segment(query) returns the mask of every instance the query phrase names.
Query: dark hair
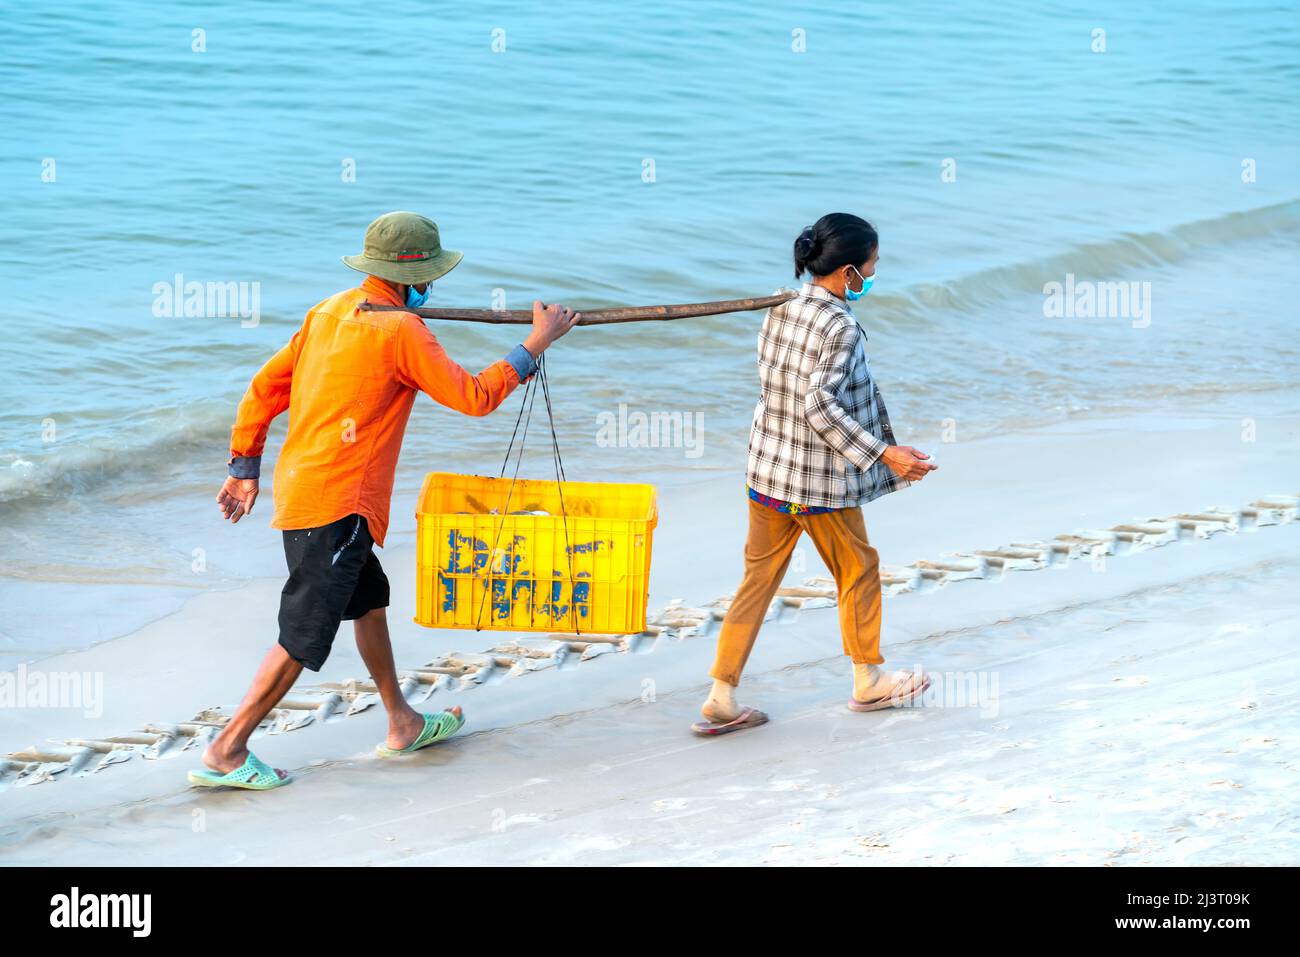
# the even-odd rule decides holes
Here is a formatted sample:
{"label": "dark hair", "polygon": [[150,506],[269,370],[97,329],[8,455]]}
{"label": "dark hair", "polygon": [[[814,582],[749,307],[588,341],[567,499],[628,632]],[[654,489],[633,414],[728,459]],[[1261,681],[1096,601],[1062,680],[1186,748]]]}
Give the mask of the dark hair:
{"label": "dark hair", "polygon": [[804,229],[794,243],[794,274],[797,279],[807,271],[814,276],[824,276],[845,265],[858,266],[867,260],[878,245],[878,234],[870,223],[856,215],[845,213],[832,213],[823,216],[812,225]]}

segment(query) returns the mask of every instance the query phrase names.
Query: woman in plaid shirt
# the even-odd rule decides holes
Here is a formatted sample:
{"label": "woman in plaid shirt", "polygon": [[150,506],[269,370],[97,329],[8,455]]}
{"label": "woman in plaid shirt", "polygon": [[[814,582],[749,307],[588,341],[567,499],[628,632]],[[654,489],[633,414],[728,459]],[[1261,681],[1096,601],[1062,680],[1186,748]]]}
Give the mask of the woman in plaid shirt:
{"label": "woman in plaid shirt", "polygon": [[706,720],[694,726],[699,733],[716,734],[765,723],[765,713],[736,705],[735,689],[768,608],[781,583],[800,535],[806,531],[836,580],[843,646],[855,665],[852,710],[873,710],[899,704],[923,692],[930,679],[907,672],[888,673],[880,670],[881,589],[877,551],[869,544],[860,505],[921,480],[934,467],[924,452],[895,443],[887,411],[870,371],[863,332],[848,305],[871,289],[878,257],[878,234],[867,221],[847,213],[831,213],[804,230],[794,243],[795,276],[811,275],[794,298],[768,311],[759,337],[758,358],[761,392],[754,416],[747,465],[749,523],[744,576],[723,622],[713,669],[714,688],[701,711]]}

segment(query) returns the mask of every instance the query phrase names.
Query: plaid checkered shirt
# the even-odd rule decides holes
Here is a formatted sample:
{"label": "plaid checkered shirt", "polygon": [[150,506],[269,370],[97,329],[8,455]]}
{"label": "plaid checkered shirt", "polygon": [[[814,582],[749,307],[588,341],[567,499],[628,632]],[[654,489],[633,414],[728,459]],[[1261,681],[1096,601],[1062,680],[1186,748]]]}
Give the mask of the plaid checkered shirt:
{"label": "plaid checkered shirt", "polygon": [[768,310],[758,340],[758,363],[761,392],[753,418],[747,465],[747,484],[761,494],[807,506],[855,507],[913,483],[898,477],[879,459],[889,445],[896,444],[884,402],[871,374],[865,347],[866,336],[846,303],[818,285],[806,281],[794,298]]}

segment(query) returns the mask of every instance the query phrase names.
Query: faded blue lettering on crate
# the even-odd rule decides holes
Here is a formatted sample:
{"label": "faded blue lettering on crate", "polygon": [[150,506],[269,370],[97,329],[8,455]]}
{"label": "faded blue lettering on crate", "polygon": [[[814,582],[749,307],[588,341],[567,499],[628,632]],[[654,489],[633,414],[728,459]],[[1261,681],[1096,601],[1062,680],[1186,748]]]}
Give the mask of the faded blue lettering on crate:
{"label": "faded blue lettering on crate", "polygon": [[[538,605],[538,610],[550,615],[554,620],[562,620],[568,616],[570,604],[561,604],[564,594],[564,587],[568,582],[564,572],[555,569],[556,579],[551,582],[549,600]],[[590,617],[590,581],[576,580],[572,584],[572,603],[579,617]],[[584,572],[579,574],[578,579],[589,579],[589,573]]]}
{"label": "faded blue lettering on crate", "polygon": [[[509,620],[515,607],[522,601],[533,613],[549,617],[554,621],[561,621],[568,617],[571,605],[580,617],[589,618],[591,595],[590,572],[580,572],[572,583],[570,601],[565,601],[565,586],[568,582],[569,571],[554,569],[549,589],[537,582],[523,568],[527,553],[526,536],[515,535],[509,545],[500,551],[500,560],[489,567],[489,546],[483,540],[453,529],[448,532],[448,558],[446,567],[438,570],[438,585],[442,595],[442,612],[450,614],[456,610],[457,591],[456,582],[468,576],[488,580],[493,617],[501,621]],[[570,545],[566,550],[569,555],[596,553],[602,546],[613,547],[606,539]],[[541,599],[533,604],[535,594]]]}
{"label": "faded blue lettering on crate", "polygon": [[443,594],[442,609],[444,613],[451,614],[455,609],[455,604],[456,588],[455,590],[456,579],[450,576],[443,570],[439,570],[438,574],[439,586]]}
{"label": "faded blue lettering on crate", "polygon": [[487,565],[488,552],[486,543],[472,536],[464,535],[453,529],[448,532],[449,557],[447,567],[443,570],[452,575],[471,574]]}
{"label": "faded blue lettering on crate", "polygon": [[500,578],[494,578],[491,583],[493,615],[499,620],[505,620],[509,619],[515,606],[520,603],[521,592],[525,594],[523,601],[526,607],[530,604],[534,582],[528,579],[514,580],[507,596],[507,587],[508,579]]}

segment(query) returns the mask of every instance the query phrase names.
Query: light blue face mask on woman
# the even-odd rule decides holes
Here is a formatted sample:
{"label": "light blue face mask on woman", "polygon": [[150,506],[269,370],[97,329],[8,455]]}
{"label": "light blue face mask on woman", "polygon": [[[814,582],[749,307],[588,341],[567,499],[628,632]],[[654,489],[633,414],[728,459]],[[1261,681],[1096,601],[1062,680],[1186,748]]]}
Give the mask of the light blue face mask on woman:
{"label": "light blue face mask on woman", "polygon": [[406,297],[406,303],[408,307],[415,308],[422,307],[427,301],[431,287],[431,283],[427,283],[422,293],[417,291],[413,285],[408,285]]}
{"label": "light blue face mask on woman", "polygon": [[869,292],[874,282],[875,276],[874,272],[872,277],[864,277],[856,267],[850,266],[859,276],[862,280],[862,287],[859,291],[854,291],[845,286],[845,295],[847,300],[855,301],[860,299]]}

